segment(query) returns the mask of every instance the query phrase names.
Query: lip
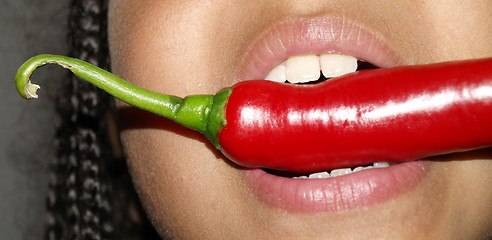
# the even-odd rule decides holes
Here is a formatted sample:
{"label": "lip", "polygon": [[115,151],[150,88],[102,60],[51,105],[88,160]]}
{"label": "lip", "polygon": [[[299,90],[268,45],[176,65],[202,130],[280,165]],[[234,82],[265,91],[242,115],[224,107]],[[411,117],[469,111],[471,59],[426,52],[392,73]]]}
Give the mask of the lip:
{"label": "lip", "polygon": [[275,25],[259,38],[255,42],[243,61],[240,72],[238,81],[257,79],[263,79],[268,73],[272,69],[290,56],[305,54],[336,53],[350,55],[362,60],[368,61],[377,66],[382,67],[390,67],[402,64],[402,58],[385,42],[380,34],[370,31],[359,25],[349,20],[337,17],[323,17],[319,18],[284,22]]}
{"label": "lip", "polygon": [[259,169],[244,170],[246,181],[258,199],[268,206],[296,213],[313,213],[341,211],[364,207],[369,207],[386,201],[414,188],[425,176],[430,163],[425,161],[417,161],[403,163],[385,168],[379,168],[366,170],[346,175],[331,178],[321,179],[296,179],[276,176]]}
{"label": "lip", "polygon": [[[259,169],[252,169],[244,170],[244,179],[257,199],[271,207],[297,213],[310,213],[330,212],[370,206],[384,202],[414,188],[425,176],[430,163],[423,161],[403,163],[386,168],[372,169],[337,177],[324,179],[295,179],[276,176]],[[402,58],[385,42],[380,34],[369,30],[349,20],[336,17],[319,17],[321,18],[301,19],[276,24],[265,32],[252,46],[245,57],[238,76],[238,81],[254,79],[263,79],[271,69],[289,57],[294,55],[307,54],[334,53],[350,55],[380,67],[391,67],[403,64]]]}

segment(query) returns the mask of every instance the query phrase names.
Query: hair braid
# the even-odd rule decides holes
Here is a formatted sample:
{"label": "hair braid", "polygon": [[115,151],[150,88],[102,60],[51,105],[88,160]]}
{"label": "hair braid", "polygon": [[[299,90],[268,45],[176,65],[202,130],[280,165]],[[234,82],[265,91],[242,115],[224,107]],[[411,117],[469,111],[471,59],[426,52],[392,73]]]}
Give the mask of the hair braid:
{"label": "hair braid", "polygon": [[[141,216],[141,209],[130,179],[125,162],[115,157],[110,143],[110,128],[108,117],[114,108],[113,100],[110,96],[92,85],[70,74],[62,84],[60,95],[56,100],[57,110],[57,129],[55,143],[57,150],[57,157],[51,164],[52,170],[47,201],[48,218],[45,238],[49,240],[69,239],[73,240],[112,239],[160,239],[147,219]],[[107,4],[109,0],[71,0],[69,19],[69,33],[68,38],[70,50],[69,55],[89,62],[109,70],[109,58],[107,38]]]}
{"label": "hair braid", "polygon": [[[50,191],[48,195],[48,222],[46,239],[109,239],[113,230],[110,191],[111,186],[105,168],[109,161],[113,161],[108,138],[108,131],[104,119],[111,105],[109,96],[90,84],[78,79],[73,75],[69,75],[69,81],[63,81],[63,90],[57,100],[57,106],[58,120],[56,137],[57,157],[53,164],[53,173],[50,180]],[[109,67],[106,36],[106,8],[107,4],[105,0],[72,0],[69,16],[69,38],[70,56],[79,58],[104,68]]]}

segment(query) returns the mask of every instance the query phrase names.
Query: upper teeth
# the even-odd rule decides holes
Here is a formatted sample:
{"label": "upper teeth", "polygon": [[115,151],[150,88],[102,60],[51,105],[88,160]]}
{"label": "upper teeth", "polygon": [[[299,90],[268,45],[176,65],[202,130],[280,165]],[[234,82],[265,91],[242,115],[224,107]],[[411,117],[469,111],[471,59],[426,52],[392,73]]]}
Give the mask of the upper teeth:
{"label": "upper teeth", "polygon": [[319,55],[310,54],[308,55],[299,55],[290,57],[285,61],[271,70],[264,79],[279,82],[284,82],[288,80],[291,83],[299,83],[319,80],[321,71],[326,78],[337,77],[348,73],[355,72],[358,66],[356,58],[352,56],[333,54],[325,54]]}
{"label": "upper teeth", "polygon": [[303,55],[301,56],[296,56],[288,58],[286,61],[285,67],[287,80],[292,83],[305,82],[318,80],[320,76],[320,60],[318,56],[314,55]]}

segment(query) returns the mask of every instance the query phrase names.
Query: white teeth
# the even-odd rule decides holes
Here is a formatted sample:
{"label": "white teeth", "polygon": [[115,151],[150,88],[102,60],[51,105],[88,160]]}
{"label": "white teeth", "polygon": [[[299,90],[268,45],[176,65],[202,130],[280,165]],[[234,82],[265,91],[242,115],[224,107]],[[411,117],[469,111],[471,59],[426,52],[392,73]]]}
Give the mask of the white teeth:
{"label": "white teeth", "polygon": [[356,167],[353,171],[354,173],[360,171],[364,170],[366,168],[362,167]]}
{"label": "white teeth", "polygon": [[357,59],[351,56],[334,54],[322,54],[320,57],[321,70],[326,78],[337,77],[349,73],[355,72],[358,66]]}
{"label": "white teeth", "polygon": [[381,168],[388,167],[391,165],[387,162],[377,162],[373,164],[374,168]]}
{"label": "white teeth", "polygon": [[396,164],[391,164],[387,162],[377,162],[370,166],[362,167],[363,166],[357,167],[353,170],[350,168],[335,169],[330,172],[331,173],[325,172],[327,171],[321,172],[313,173],[308,176],[303,176],[295,177],[293,178],[308,179],[321,179],[340,176],[357,172],[369,169],[376,168],[382,168],[391,166]]}
{"label": "white teeth", "polygon": [[284,83],[287,79],[286,74],[286,69],[285,62],[284,62],[273,69],[268,74],[265,78],[265,80],[270,80],[272,81]]}
{"label": "white teeth", "polygon": [[320,178],[326,178],[330,177],[330,174],[327,172],[321,172],[317,173],[314,173],[309,175],[310,180],[311,179]]}
{"label": "white teeth", "polygon": [[317,81],[323,72],[324,77],[329,78],[336,77],[356,71],[358,66],[357,59],[354,57],[346,55],[332,54],[323,54],[319,56],[312,54],[302,55],[289,57],[286,61],[281,63],[270,71],[265,78],[265,80],[269,80],[277,82],[283,82],[288,81],[291,83],[301,83],[313,81]]}
{"label": "white teeth", "polygon": [[353,172],[352,171],[350,168],[344,168],[342,169],[337,169],[333,170],[330,172],[330,176],[333,177],[345,175]]}
{"label": "white teeth", "polygon": [[315,55],[302,55],[298,56],[294,56],[287,59],[286,64],[286,75],[287,79],[290,83],[294,83],[314,81],[318,80],[320,77],[320,64],[319,57]]}

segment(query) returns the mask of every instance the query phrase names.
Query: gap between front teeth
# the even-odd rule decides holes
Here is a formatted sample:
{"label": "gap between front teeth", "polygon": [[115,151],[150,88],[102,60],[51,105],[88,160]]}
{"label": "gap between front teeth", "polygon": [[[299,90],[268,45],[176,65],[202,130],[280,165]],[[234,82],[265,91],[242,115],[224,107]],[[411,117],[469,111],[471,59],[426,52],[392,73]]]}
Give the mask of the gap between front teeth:
{"label": "gap between front teeth", "polygon": [[329,78],[341,76],[348,73],[355,72],[358,66],[356,58],[352,56],[335,54],[321,54],[320,56],[312,54],[307,55],[301,55],[289,57],[288,59],[271,70],[264,79],[279,82],[289,81],[291,83],[301,83],[313,81],[317,81],[323,72],[324,77]]}
{"label": "gap between front teeth", "polygon": [[309,179],[321,179],[340,176],[357,172],[369,169],[376,168],[384,168],[393,165],[387,162],[376,162],[369,166],[363,167],[357,167],[353,170],[350,168],[335,169],[331,171],[328,173],[327,171],[321,172],[313,173],[308,176],[304,176],[294,177],[292,178]]}

